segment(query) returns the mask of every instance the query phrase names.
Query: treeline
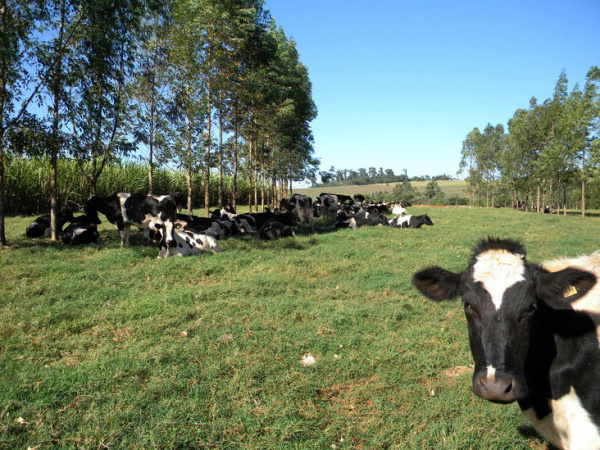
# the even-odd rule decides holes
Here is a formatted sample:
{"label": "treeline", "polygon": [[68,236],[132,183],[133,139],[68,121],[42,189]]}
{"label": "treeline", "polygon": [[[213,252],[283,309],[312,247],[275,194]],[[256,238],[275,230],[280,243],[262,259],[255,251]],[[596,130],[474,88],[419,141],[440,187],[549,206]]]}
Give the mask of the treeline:
{"label": "treeline", "polygon": [[[438,183],[438,179],[433,179],[427,183],[424,190],[420,191],[413,186],[410,181],[406,180],[401,183],[396,184],[391,192],[385,191],[377,191],[367,196],[370,201],[393,202],[399,202],[405,205],[425,204],[428,205],[467,205],[469,200],[463,195],[456,194],[446,195]],[[427,181],[425,180],[412,180],[415,181]]]}
{"label": "treeline", "polygon": [[356,170],[350,169],[346,169],[336,170],[333,166],[327,171],[323,171],[319,172],[321,182],[317,183],[316,179],[312,180],[315,187],[338,186],[361,185],[385,183],[401,183],[407,181],[454,180],[450,175],[426,176],[421,176],[409,177],[406,168],[402,175],[396,175],[392,169],[388,169],[369,167],[368,169],[360,168]]}
{"label": "treeline", "polygon": [[495,126],[488,124],[483,131],[476,127],[467,135],[462,147],[461,171],[466,173],[471,203],[488,206],[521,204],[528,208],[539,210],[547,206],[554,211],[564,211],[568,208],[580,208],[583,216],[587,208],[600,208],[600,108],[600,68],[592,67],[587,73],[585,85],[581,88],[577,83],[569,93],[567,77],[563,70],[558,79],[552,97],[541,103],[532,97],[528,109],[518,109],[508,123],[508,132],[501,123]]}
{"label": "treeline", "polygon": [[[162,168],[171,167],[184,175],[188,206],[199,201],[207,206],[225,202],[225,180],[231,180],[230,197],[235,201],[240,198],[240,184],[247,183],[246,202],[257,205],[266,188],[286,190],[292,181],[313,177],[319,162],[314,156],[310,123],[316,115],[308,71],[300,62],[295,42],[287,37],[263,6],[263,0],[86,0],[42,0],[38,1],[12,0],[2,8],[0,50],[0,245],[6,245],[4,222],[6,200],[16,194],[8,191],[5,170],[8,158],[48,159],[49,206],[55,216],[58,206],[58,181],[63,160],[72,160],[80,173],[86,195],[98,193],[107,168],[140,153],[145,157],[148,193],[162,193],[156,179]],[[216,181],[216,192],[211,189],[213,177]]]}

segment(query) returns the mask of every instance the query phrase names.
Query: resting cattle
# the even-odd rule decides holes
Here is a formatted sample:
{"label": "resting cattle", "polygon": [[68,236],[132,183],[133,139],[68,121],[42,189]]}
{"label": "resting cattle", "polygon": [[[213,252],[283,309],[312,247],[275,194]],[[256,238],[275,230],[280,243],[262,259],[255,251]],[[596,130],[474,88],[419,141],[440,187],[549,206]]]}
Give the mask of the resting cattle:
{"label": "resting cattle", "polygon": [[158,233],[160,237],[159,248],[160,248],[158,258],[163,258],[173,256],[187,256],[210,251],[214,253],[220,252],[221,248],[216,238],[208,235],[198,227],[193,224],[187,224],[181,221],[176,221],[172,231],[172,242],[167,242],[163,233],[165,229],[163,225],[158,225]]}
{"label": "resting cattle", "polygon": [[[31,224],[26,227],[26,236],[30,238],[45,237],[50,237],[50,213],[36,218]],[[73,220],[73,210],[66,208],[61,210],[57,216],[57,231],[61,233],[63,225],[67,222]]]}
{"label": "resting cattle", "polygon": [[505,403],[517,401],[526,418],[556,447],[568,449],[600,449],[600,350],[599,346],[600,328],[600,252],[580,258],[559,260],[539,265],[527,262],[524,247],[518,242],[487,237],[479,243],[473,252],[466,269],[456,274],[438,267],[429,267],[413,275],[412,284],[426,296],[435,301],[448,300],[461,296],[467,321],[471,351],[475,364],[472,384],[475,395],[494,402]]}
{"label": "resting cattle", "polygon": [[341,213],[336,220],[336,228],[349,228],[356,229],[363,226],[389,225],[387,217],[383,214],[376,212],[372,212],[361,210],[359,212],[353,215],[349,216],[344,213]]}
{"label": "resting cattle", "polygon": [[120,234],[122,247],[129,246],[129,239],[130,229],[132,225],[142,229],[157,232],[161,227],[164,239],[168,244],[172,239],[172,230],[176,217],[176,205],[171,196],[150,196],[134,193],[121,193],[106,197],[92,196],[87,202],[84,208],[85,215],[95,215],[99,212],[105,215],[108,221],[115,225]]}
{"label": "resting cattle", "polygon": [[62,240],[64,244],[68,244],[75,245],[91,243],[98,243],[99,238],[99,234],[97,230],[97,225],[101,223],[97,216],[98,215],[87,216],[89,215],[81,215],[83,216],[76,217],[65,229],[62,234]]}

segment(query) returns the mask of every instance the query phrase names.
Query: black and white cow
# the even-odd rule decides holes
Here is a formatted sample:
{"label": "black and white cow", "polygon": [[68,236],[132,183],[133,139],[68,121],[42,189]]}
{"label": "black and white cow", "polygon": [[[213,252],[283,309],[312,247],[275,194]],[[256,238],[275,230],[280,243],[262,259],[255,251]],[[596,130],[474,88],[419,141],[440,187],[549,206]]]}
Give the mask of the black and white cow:
{"label": "black and white cow", "polygon": [[98,243],[99,239],[99,234],[96,226],[101,223],[97,215],[82,215],[73,219],[73,220],[65,229],[62,234],[62,240],[64,244],[68,244],[75,245],[91,243]]}
{"label": "black and white cow", "polygon": [[290,196],[290,199],[282,199],[280,203],[281,208],[291,212],[297,223],[304,226],[309,224],[314,233],[314,215],[312,198],[309,196],[295,193]]}
{"label": "black and white cow", "polygon": [[390,221],[389,226],[396,228],[420,228],[424,225],[434,226],[434,224],[430,217],[426,214],[417,216],[413,215],[408,215],[394,218]]}
{"label": "black and white cow", "polygon": [[293,226],[297,224],[293,214],[288,211],[284,213],[273,213],[268,211],[261,213],[254,213],[240,214],[232,216],[235,221],[237,222],[242,234],[247,233],[258,233],[259,231],[267,221],[275,220],[289,226]]}
{"label": "black and white cow", "polygon": [[160,237],[158,258],[164,258],[174,256],[187,256],[207,252],[218,253],[222,251],[219,243],[216,238],[205,233],[205,229],[201,226],[197,226],[192,223],[187,223],[180,221],[176,221],[173,227],[172,234],[172,241],[168,243],[163,233],[165,229],[163,224],[158,225],[158,233]]}
{"label": "black and white cow", "polygon": [[336,228],[349,228],[356,229],[363,226],[372,226],[381,225],[385,226],[389,225],[388,220],[385,214],[381,214],[377,212],[372,212],[361,210],[359,212],[353,215],[348,215],[344,213],[339,214],[336,220]]}
{"label": "black and white cow", "polygon": [[421,293],[435,301],[448,300],[461,296],[467,321],[471,351],[475,364],[472,386],[476,396],[498,403],[517,401],[526,418],[555,446],[566,449],[600,449],[600,302],[600,251],[580,258],[559,260],[539,265],[527,262],[524,247],[516,241],[488,238],[476,245],[465,270],[455,273],[434,266],[415,273],[411,282]]}
{"label": "black and white cow", "polygon": [[289,237],[294,237],[295,235],[291,227],[277,220],[272,219],[265,222],[259,231],[259,235],[262,240],[275,240],[280,238]]}
{"label": "black and white cow", "polygon": [[[30,238],[45,237],[50,237],[50,218],[50,214],[43,215],[35,219],[31,224],[26,227],[26,236]],[[72,220],[73,220],[73,211],[68,208],[64,208],[57,214],[57,231],[60,233],[64,224]]]}
{"label": "black and white cow", "polygon": [[319,196],[321,207],[321,212],[325,220],[333,220],[336,218],[338,210],[340,209],[338,196],[334,194],[322,193]]}
{"label": "black and white cow", "polygon": [[120,233],[122,247],[129,246],[129,239],[130,229],[132,225],[142,229],[157,232],[160,227],[164,239],[168,244],[172,239],[172,233],[173,225],[176,219],[176,205],[171,196],[153,196],[134,193],[120,193],[106,197],[92,196],[87,202],[84,208],[85,215],[95,215],[99,212],[105,215],[109,222],[113,224]]}

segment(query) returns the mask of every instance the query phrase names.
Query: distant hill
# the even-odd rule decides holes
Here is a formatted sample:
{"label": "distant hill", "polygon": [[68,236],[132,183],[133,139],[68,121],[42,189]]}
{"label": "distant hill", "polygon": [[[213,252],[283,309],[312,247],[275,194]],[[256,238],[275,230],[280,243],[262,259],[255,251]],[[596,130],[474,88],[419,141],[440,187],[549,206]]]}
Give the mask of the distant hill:
{"label": "distant hill", "polygon": [[[402,183],[382,183],[378,184],[351,186],[323,187],[312,188],[294,189],[294,192],[315,197],[324,192],[335,194],[351,195],[360,194],[367,196],[377,192],[392,192],[395,186]],[[466,191],[467,183],[465,180],[437,180],[438,185],[442,190],[446,196],[457,195],[461,197],[467,197]],[[419,191],[423,192],[429,181],[415,181],[410,184]]]}

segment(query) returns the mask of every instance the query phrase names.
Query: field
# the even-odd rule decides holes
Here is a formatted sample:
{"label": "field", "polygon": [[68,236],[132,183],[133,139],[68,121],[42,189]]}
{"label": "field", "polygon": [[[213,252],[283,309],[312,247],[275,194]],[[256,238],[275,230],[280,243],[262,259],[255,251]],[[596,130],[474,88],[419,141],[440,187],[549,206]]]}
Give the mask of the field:
{"label": "field", "polygon": [[[361,194],[366,196],[378,192],[392,192],[395,186],[402,183],[385,183],[383,184],[374,184],[355,186],[324,187],[314,188],[294,189],[295,192],[313,197],[317,197],[322,192],[347,195]],[[438,185],[447,196],[456,195],[463,197],[467,196],[466,192],[467,184],[465,180],[439,180]],[[423,192],[429,181],[419,181],[415,182],[411,182],[411,185],[419,191]]]}
{"label": "field", "polygon": [[[434,264],[461,271],[475,241],[489,234],[524,241],[530,262],[598,250],[600,219],[527,213],[501,209],[411,208],[410,214],[429,213],[436,225],[419,229],[362,228],[358,230],[338,230],[318,220],[316,235],[301,230],[296,238],[265,243],[252,236],[224,239],[222,254],[156,260],[157,248],[140,246],[140,233],[134,233],[132,248],[120,249],[117,231],[102,223],[100,244],[76,248],[23,237],[30,218],[7,218],[7,237],[12,246],[0,251],[0,374],[0,448],[97,448],[344,449],[405,448],[444,449],[483,448],[548,449],[547,444],[524,425],[517,405],[496,405],[475,397],[470,391],[471,363],[464,317],[458,301],[436,304],[425,299],[410,286],[410,277],[417,269]],[[315,358],[312,366],[300,363],[307,354]]]}

